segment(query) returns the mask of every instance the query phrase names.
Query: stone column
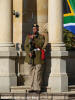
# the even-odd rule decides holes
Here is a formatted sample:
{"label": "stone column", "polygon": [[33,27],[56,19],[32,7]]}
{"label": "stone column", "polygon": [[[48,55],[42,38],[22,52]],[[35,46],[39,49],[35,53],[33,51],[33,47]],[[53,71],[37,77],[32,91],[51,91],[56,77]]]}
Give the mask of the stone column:
{"label": "stone column", "polygon": [[48,5],[49,3],[48,8],[48,24],[49,38],[49,43],[56,43],[54,44],[58,43],[62,43],[63,42],[63,38],[62,34],[63,36],[62,31],[62,15],[63,17],[62,12],[62,0],[59,0],[58,2],[55,0],[49,0],[48,3],[49,1]]}
{"label": "stone column", "polygon": [[66,51],[65,44],[63,42],[63,34],[62,29],[63,29],[62,27],[63,23],[62,18],[63,14],[62,16],[62,1],[64,0],[57,0],[59,1],[55,0],[48,0],[48,5],[49,3],[48,8],[48,26],[49,38],[49,42],[51,46],[51,54],[50,52],[51,56],[51,72],[49,77],[48,86],[48,92],[63,92],[68,91],[68,78],[66,72],[66,57],[68,56],[68,52]]}
{"label": "stone column", "polygon": [[7,1],[3,0],[0,0],[0,43],[4,44],[8,43],[6,44],[12,43],[12,23],[11,25],[12,20],[12,16],[11,15],[12,11],[11,6],[12,0],[5,0]]}
{"label": "stone column", "polygon": [[17,85],[17,81],[15,71],[15,58],[17,55],[14,45],[12,42],[13,42],[12,39],[13,41],[12,37],[13,39],[12,35],[13,31],[12,33],[12,0],[0,0],[0,93],[5,92],[10,92],[11,85],[12,86]]}

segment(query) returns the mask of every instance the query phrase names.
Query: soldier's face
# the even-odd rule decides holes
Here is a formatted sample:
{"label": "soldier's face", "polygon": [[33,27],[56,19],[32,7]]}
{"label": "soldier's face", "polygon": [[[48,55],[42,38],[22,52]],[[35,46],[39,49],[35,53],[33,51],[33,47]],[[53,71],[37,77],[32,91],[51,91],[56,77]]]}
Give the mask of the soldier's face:
{"label": "soldier's face", "polygon": [[33,33],[36,33],[37,32],[37,28],[35,27],[33,27]]}

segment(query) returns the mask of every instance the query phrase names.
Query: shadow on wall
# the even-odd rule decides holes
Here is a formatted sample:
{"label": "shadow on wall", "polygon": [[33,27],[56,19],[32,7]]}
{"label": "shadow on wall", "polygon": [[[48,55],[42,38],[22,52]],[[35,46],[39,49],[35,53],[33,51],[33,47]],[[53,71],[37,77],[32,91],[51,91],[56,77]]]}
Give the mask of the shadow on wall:
{"label": "shadow on wall", "polygon": [[24,51],[24,44],[26,36],[28,33],[32,32],[32,25],[35,23],[37,23],[37,0],[32,0],[32,2],[29,0],[23,0],[23,19],[22,20],[23,24],[22,29],[23,29],[22,34],[22,48]]}
{"label": "shadow on wall", "polygon": [[66,66],[67,70],[68,80],[68,84],[71,85],[75,85],[75,51],[68,51],[68,56],[67,60],[66,64],[67,62],[67,68]]}
{"label": "shadow on wall", "polygon": [[51,70],[51,46],[52,45],[48,44],[47,43],[46,50],[45,57],[46,55],[45,64],[42,66],[44,67],[43,76],[42,89],[43,91],[47,91],[48,84],[48,80],[50,76]]}

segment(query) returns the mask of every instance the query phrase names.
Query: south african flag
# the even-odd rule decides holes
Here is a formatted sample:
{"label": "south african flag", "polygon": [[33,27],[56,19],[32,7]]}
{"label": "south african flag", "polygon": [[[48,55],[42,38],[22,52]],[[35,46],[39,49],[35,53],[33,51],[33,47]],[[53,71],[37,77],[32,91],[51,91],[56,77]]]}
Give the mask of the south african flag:
{"label": "south african flag", "polygon": [[74,34],[75,34],[75,0],[64,0],[64,28],[68,30]]}

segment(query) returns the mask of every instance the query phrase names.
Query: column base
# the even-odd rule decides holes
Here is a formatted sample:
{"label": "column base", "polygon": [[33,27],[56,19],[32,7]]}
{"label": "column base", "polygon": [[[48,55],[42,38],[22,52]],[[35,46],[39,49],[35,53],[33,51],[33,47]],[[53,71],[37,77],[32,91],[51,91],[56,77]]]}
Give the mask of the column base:
{"label": "column base", "polygon": [[47,91],[48,93],[53,92],[67,92],[68,90],[68,78],[66,74],[59,74],[61,75],[57,74],[55,75],[50,75],[49,80],[49,84],[48,82],[49,85],[47,89]]}
{"label": "column base", "polygon": [[51,50],[54,51],[66,51],[65,44],[62,42],[58,43],[51,43]]}
{"label": "column base", "polygon": [[8,76],[10,75],[6,76],[7,75],[3,76],[0,76],[0,93],[10,93],[11,91],[11,86],[16,86],[17,84],[17,79],[16,75],[14,75]]}
{"label": "column base", "polygon": [[9,43],[0,43],[0,47],[14,47],[14,44],[11,42],[7,42]]}
{"label": "column base", "polygon": [[67,53],[65,46],[64,48],[64,44],[61,45],[61,48],[59,45],[58,47],[56,43],[56,47],[54,43],[54,47],[50,47],[52,48],[51,53],[51,73],[49,77],[48,84],[48,91],[46,92],[51,92],[49,91],[54,92],[67,92],[68,90],[68,79],[66,71],[66,58],[68,55],[68,51]]}
{"label": "column base", "polygon": [[4,46],[0,45],[0,93],[6,93],[10,92],[11,85],[12,86],[16,86],[17,84],[17,78],[15,72],[15,58],[17,55],[16,51],[14,47],[13,45],[12,47],[13,43],[11,46]]}

